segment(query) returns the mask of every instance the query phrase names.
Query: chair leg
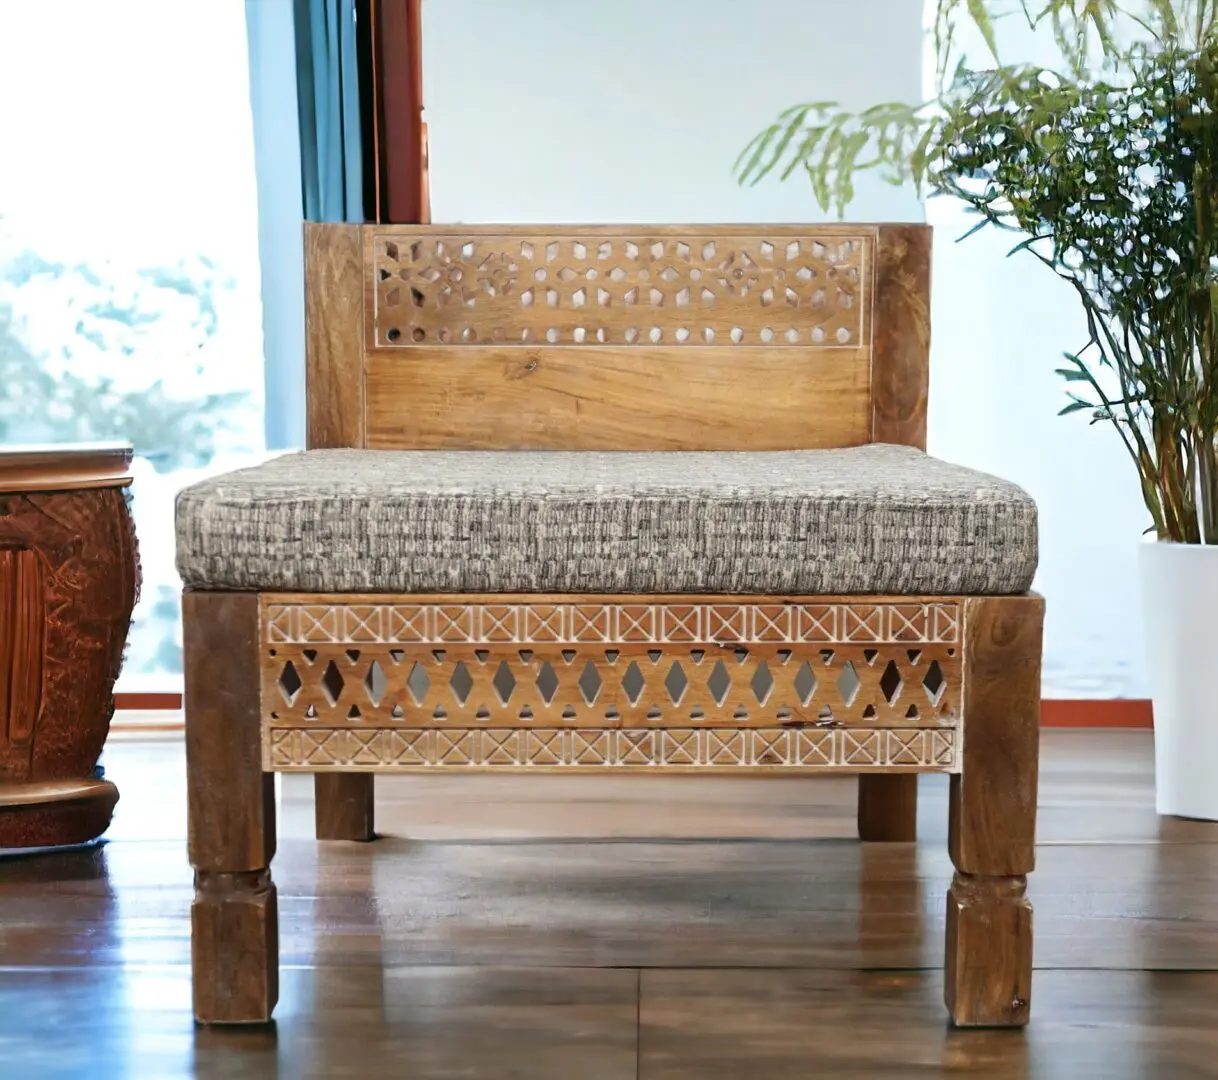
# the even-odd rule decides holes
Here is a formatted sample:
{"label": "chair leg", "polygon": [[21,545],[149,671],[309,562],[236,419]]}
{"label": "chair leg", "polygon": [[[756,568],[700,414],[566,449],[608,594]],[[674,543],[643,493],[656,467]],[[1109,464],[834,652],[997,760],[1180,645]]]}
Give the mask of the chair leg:
{"label": "chair leg", "polygon": [[374,824],[374,776],[369,773],[327,773],[314,776],[315,800],[315,835],[318,840],[372,841],[375,837]]}
{"label": "chair leg", "polygon": [[866,842],[912,842],[916,841],[918,778],[917,774],[861,774],[859,780],[857,821],[860,839]]}
{"label": "chair leg", "polygon": [[195,871],[195,896],[192,908],[192,969],[194,1016],[199,1023],[255,1023],[269,1021],[278,996],[278,938],[276,890],[268,868],[276,847],[274,777],[262,771],[259,702],[259,648],[258,597],[254,594],[187,592],[183,597],[189,856]]}
{"label": "chair leg", "polygon": [[1037,791],[1043,599],[1030,596],[969,599],[965,611],[963,731],[962,771],[951,778],[949,848],[956,873],[948,894],[946,940],[945,999],[953,1023],[959,1026],[1017,1027],[1028,1023],[1031,995],[1032,957],[1032,909],[1025,896],[1026,875],[1033,869]]}

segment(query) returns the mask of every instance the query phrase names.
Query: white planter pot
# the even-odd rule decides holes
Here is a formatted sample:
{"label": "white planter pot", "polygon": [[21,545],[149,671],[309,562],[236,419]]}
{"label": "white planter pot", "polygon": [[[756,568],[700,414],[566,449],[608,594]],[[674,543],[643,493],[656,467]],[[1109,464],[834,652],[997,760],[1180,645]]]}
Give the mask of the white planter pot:
{"label": "white planter pot", "polygon": [[1161,814],[1218,821],[1218,546],[1181,544],[1149,541],[1141,545],[1140,569],[1150,682],[1154,707],[1156,809]]}

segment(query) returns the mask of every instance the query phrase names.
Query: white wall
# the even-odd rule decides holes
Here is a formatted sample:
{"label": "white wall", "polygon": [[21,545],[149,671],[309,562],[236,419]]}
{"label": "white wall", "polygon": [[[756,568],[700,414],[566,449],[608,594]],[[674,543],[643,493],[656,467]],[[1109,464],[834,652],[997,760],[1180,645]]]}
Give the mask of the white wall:
{"label": "white wall", "polygon": [[[425,105],[430,139],[433,220],[476,222],[712,223],[822,220],[806,185],[793,182],[740,190],[731,175],[732,163],[749,139],[785,107],[806,100],[839,100],[852,107],[884,100],[920,101],[922,86],[921,10],[914,0],[428,0],[423,7]],[[922,220],[922,208],[915,196],[868,177],[849,215],[856,220]]]}
{"label": "white wall", "polygon": [[[1135,471],[1116,433],[1107,423],[1089,426],[1087,414],[1056,416],[1067,401],[1064,382],[1055,373],[1064,351],[1081,349],[1087,338],[1085,320],[1074,290],[1027,253],[1006,257],[1021,236],[986,229],[959,244],[955,241],[977,222],[951,200],[929,201],[926,217],[936,228],[929,450],[938,455],[1003,475],[1025,487],[1039,503],[1041,532],[1040,567],[1035,586],[1047,600],[1044,687],[1046,697],[1142,697],[1148,694],[1136,563],[1140,536],[1151,522],[1141,500]],[[1018,19],[1000,25],[998,42],[1004,58],[1054,65],[1061,59],[1048,32],[1032,36]],[[964,37],[962,41],[979,64],[985,58],[982,42]]]}
{"label": "white wall", "polygon": [[1020,237],[987,229],[958,244],[954,241],[976,222],[947,202],[931,200],[927,216],[936,228],[929,449],[934,454],[1001,475],[1024,486],[1037,501],[1040,517],[1040,567],[1034,587],[1047,598],[1044,691],[1046,697],[1139,697],[1147,695],[1136,559],[1140,535],[1149,524],[1132,465],[1110,424],[1088,425],[1088,415],[1056,416],[1067,402],[1063,380],[1054,373],[1065,350],[1078,350],[1087,339],[1085,320],[1073,289],[1028,255],[1006,256]]}

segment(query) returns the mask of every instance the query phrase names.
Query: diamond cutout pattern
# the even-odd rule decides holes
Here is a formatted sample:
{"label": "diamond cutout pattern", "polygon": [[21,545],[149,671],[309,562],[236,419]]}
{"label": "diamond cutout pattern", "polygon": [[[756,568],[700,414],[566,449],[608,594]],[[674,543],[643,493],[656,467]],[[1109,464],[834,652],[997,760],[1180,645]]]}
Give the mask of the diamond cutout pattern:
{"label": "diamond cutout pattern", "polygon": [[388,688],[388,680],[384,670],[378,661],[373,660],[370,666],[364,681],[365,690],[373,706],[379,706]]}
{"label": "diamond cutout pattern", "polygon": [[558,677],[549,661],[543,661],[540,666],[536,682],[539,691],[546,705],[552,704],[560,685]]}
{"label": "diamond cutout pattern", "polygon": [[708,681],[708,687],[717,705],[723,705],[731,688],[731,678],[722,660],[716,662]]}
{"label": "diamond cutout pattern", "polygon": [[774,686],[774,680],[767,663],[763,661],[758,667],[751,681],[752,691],[759,705],[765,705],[769,699]]}
{"label": "diamond cutout pattern", "polygon": [[505,705],[509,703],[516,686],[516,679],[508,662],[505,660],[500,662],[491,683],[499,697],[500,702]]}
{"label": "diamond cutout pattern", "polygon": [[794,688],[798,697],[799,704],[806,707],[811,701],[816,691],[817,681],[809,661],[804,661],[799,668],[794,681]]}
{"label": "diamond cutout pattern", "polygon": [[[479,722],[495,722],[496,710],[511,705],[513,717],[539,717],[554,705],[564,720],[577,721],[591,708],[595,717],[618,721],[637,710],[637,721],[666,725],[676,720],[713,721],[718,709],[735,722],[800,721],[882,723],[890,717],[903,721],[949,723],[957,716],[948,672],[957,670],[956,649],[929,656],[875,648],[804,648],[733,645],[710,651],[702,645],[663,645],[632,656],[619,649],[589,644],[581,650],[555,647],[426,648],[418,661],[399,648],[380,651],[342,650],[338,659],[313,654],[282,661],[272,689],[286,709],[276,709],[275,722],[283,722],[309,705],[333,707],[349,694],[353,677],[363,692],[358,702],[341,701],[346,710],[391,710],[407,701],[421,707],[424,716],[475,714]],[[905,687],[916,680],[931,707],[923,712],[911,706]],[[473,699],[480,678],[487,678],[492,694]],[[830,697],[814,703],[825,686],[833,690]],[[646,698],[649,685],[662,696]]]}
{"label": "diamond cutout pattern", "polygon": [[[345,715],[355,706],[361,720],[399,709],[405,703],[420,707],[410,722],[426,723],[429,718],[450,720],[470,713],[484,725],[507,722],[499,710],[511,706],[511,719],[557,717],[570,722],[590,719],[663,726],[682,719],[713,724],[717,715],[754,727],[776,722],[881,726],[888,722],[913,723],[920,727],[953,723],[959,714],[952,679],[960,664],[955,649],[933,651],[835,645],[831,648],[765,644],[705,646],[682,643],[650,647],[640,654],[591,643],[578,648],[532,645],[526,648],[490,644],[472,649],[454,643],[441,648],[344,649],[328,655],[309,647],[312,663],[303,650],[293,659],[282,659],[270,687],[276,698],[275,723],[288,724],[312,707],[309,717],[341,704]],[[907,689],[915,683],[927,697],[911,703]],[[349,700],[355,679],[361,692],[358,701]],[[486,689],[475,699],[478,685]]]}
{"label": "diamond cutout pattern", "polygon": [[329,704],[333,706],[337,704],[341,696],[345,682],[339,670],[334,661],[330,661],[326,667],[322,676],[321,685]]}
{"label": "diamond cutout pattern", "polygon": [[473,679],[465,663],[458,661],[454,666],[450,681],[451,688],[458,703],[464,705],[468,699],[469,695],[473,688]]}
{"label": "diamond cutout pattern", "polygon": [[679,705],[684,698],[688,685],[688,679],[681,664],[677,662],[672,665],[665,680],[665,685],[669,698],[674,706]]}
{"label": "diamond cutout pattern", "polygon": [[946,685],[946,680],[938,661],[936,660],[930,664],[925,675],[922,680],[923,687],[931,704],[937,706],[942,698]]}
{"label": "diamond cutout pattern", "polygon": [[848,660],[843,667],[842,671],[837,680],[837,687],[843,702],[847,708],[853,705],[861,686],[861,682],[853,663]]}
{"label": "diamond cutout pattern", "polygon": [[579,678],[579,687],[585,701],[589,706],[595,703],[602,687],[602,680],[595,664],[589,660]]}
{"label": "diamond cutout pattern", "polygon": [[407,681],[407,686],[414,700],[416,705],[422,705],[427,695],[430,685],[430,680],[422,664],[415,662],[412,666]]}
{"label": "diamond cutout pattern", "polygon": [[631,704],[637,704],[645,688],[645,679],[637,663],[632,661],[628,667],[622,681],[623,688]]}
{"label": "diamond cutout pattern", "polygon": [[391,723],[395,728],[509,730],[515,725],[667,730],[689,724],[701,730],[740,726],[756,731],[783,724],[788,730],[949,730],[959,721],[960,651],[958,635],[939,643],[933,635],[958,632],[958,604],[849,605],[831,601],[783,606],[732,602],[667,604],[623,603],[525,605],[499,601],[481,607],[457,604],[320,606],[280,606],[264,631],[276,660],[263,668],[267,727],[320,730],[338,718],[360,733]]}
{"label": "diamond cutout pattern", "polygon": [[294,704],[303,683],[293,664],[289,661],[285,664],[278,680],[278,686],[284,702],[290,706]]}
{"label": "diamond cutout pattern", "polygon": [[890,661],[886,666],[880,680],[880,688],[888,704],[893,705],[901,694],[903,679],[895,661]]}

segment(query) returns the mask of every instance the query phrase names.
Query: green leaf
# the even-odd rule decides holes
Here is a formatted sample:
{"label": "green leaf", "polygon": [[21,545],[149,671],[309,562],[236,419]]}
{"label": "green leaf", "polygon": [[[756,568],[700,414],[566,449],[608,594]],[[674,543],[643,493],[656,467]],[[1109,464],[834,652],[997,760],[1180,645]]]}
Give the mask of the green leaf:
{"label": "green leaf", "polygon": [[1026,250],[1032,250],[1034,244],[1046,238],[1038,235],[1033,235],[1026,238],[1014,247],[1007,253],[1007,258]]}
{"label": "green leaf", "polygon": [[840,115],[834,121],[823,146],[821,162],[814,176],[814,190],[822,210],[829,211],[834,203],[835,182],[831,187],[831,176],[837,168],[843,137]]}
{"label": "green leaf", "polygon": [[816,202],[822,211],[828,211],[831,197],[828,186],[827,173],[827,167],[822,164],[818,167],[814,167],[811,163],[805,162],[805,169],[808,174]]}
{"label": "green leaf", "polygon": [[771,152],[768,161],[755,174],[754,183],[758,182],[774,169],[782,159],[788,147],[804,123],[805,118],[810,110],[811,106],[803,106],[789,111],[783,116],[788,118],[786,127],[779,138],[777,144]]}
{"label": "green leaf", "polygon": [[[771,126],[753,138],[737,158],[732,170],[738,176],[738,182],[742,184],[748,182],[755,184],[754,171],[771,140],[779,129],[775,126]],[[740,166],[747,156],[747,164]]]}
{"label": "green leaf", "polygon": [[815,153],[817,146],[828,128],[821,126],[805,128],[805,135],[796,149],[790,156],[790,162],[780,175],[780,180],[785,181],[799,166],[803,164]]}
{"label": "green leaf", "polygon": [[969,15],[981,33],[989,51],[996,62],[1000,62],[996,38],[992,21],[985,0],[968,0],[967,5]]}
{"label": "green leaf", "polygon": [[853,179],[857,157],[870,141],[870,134],[866,131],[855,131],[845,138],[838,171],[838,179],[836,187],[836,207],[839,217],[844,217],[845,212],[855,193]]}
{"label": "green leaf", "polygon": [[1179,26],[1175,10],[1175,0],[1148,0],[1148,6],[1154,14],[1160,21],[1160,33],[1167,37],[1174,38],[1179,36]]}
{"label": "green leaf", "polygon": [[1068,382],[1092,382],[1091,377],[1084,371],[1076,369],[1059,368],[1055,369],[1055,373],[1061,376]]}
{"label": "green leaf", "polygon": [[926,129],[914,149],[911,156],[911,165],[915,183],[920,194],[929,164],[929,149],[938,129],[936,124],[932,122],[927,125]]}
{"label": "green leaf", "polygon": [[1063,416],[1085,410],[1092,410],[1094,406],[1080,399],[1076,399],[1059,411],[1058,416]]}
{"label": "green leaf", "polygon": [[987,226],[991,224],[990,218],[984,218],[958,238],[957,242],[961,242],[969,238]]}

